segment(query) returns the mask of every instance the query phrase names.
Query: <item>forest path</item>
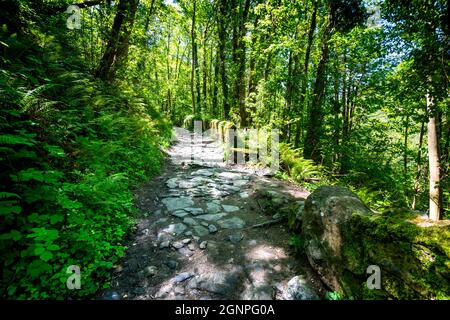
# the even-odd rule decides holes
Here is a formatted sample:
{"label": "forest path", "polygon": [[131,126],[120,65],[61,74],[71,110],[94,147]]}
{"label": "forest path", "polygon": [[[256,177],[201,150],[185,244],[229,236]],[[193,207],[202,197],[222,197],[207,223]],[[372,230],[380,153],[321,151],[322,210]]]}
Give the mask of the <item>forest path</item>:
{"label": "forest path", "polygon": [[104,294],[105,299],[113,292],[122,299],[308,299],[323,298],[324,290],[322,284],[310,267],[306,257],[295,256],[289,246],[290,235],[284,223],[251,229],[253,225],[271,220],[274,213],[264,213],[260,205],[261,194],[269,194],[275,202],[303,201],[309,193],[305,190],[281,180],[264,176],[264,171],[242,166],[219,164],[206,161],[200,166],[191,163],[191,152],[201,152],[205,159],[223,159],[222,149],[211,139],[206,139],[196,144],[191,144],[191,136],[179,137],[177,141],[168,151],[170,158],[164,165],[160,175],[141,189],[138,195],[138,203],[142,213],[139,219],[135,236],[120,266],[117,266],[111,285],[111,290]]}

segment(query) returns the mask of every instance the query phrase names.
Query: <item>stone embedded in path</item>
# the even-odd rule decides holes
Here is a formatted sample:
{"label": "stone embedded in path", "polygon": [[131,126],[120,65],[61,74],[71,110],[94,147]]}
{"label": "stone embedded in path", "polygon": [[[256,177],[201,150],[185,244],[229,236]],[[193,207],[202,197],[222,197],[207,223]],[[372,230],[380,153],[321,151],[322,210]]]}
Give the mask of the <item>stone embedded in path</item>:
{"label": "stone embedded in path", "polygon": [[195,274],[191,272],[183,272],[175,277],[174,280],[175,283],[179,283],[191,278],[194,276],[195,276]]}
{"label": "stone embedded in path", "polygon": [[187,228],[187,226],[182,223],[179,223],[175,224],[171,224],[169,225],[161,231],[168,233],[182,234]]}
{"label": "stone embedded in path", "polygon": [[217,177],[222,179],[231,180],[237,180],[243,177],[242,176],[240,173],[230,172],[222,172],[215,175],[217,176]]}
{"label": "stone embedded in path", "polygon": [[205,213],[203,212],[205,211],[201,208],[189,207],[188,208],[184,208],[184,210],[192,214],[193,215],[197,215]]}
{"label": "stone embedded in path", "polygon": [[243,235],[241,234],[231,234],[233,235],[229,235],[227,239],[231,242],[234,243],[238,243],[243,239]]}
{"label": "stone embedded in path", "polygon": [[283,298],[287,300],[318,300],[319,298],[315,292],[306,279],[302,276],[296,276],[288,282],[286,291],[284,293]]}
{"label": "stone embedded in path", "polygon": [[180,218],[184,218],[185,216],[189,215],[189,212],[187,212],[183,210],[179,209],[180,210],[176,210],[170,213],[172,215]]}
{"label": "stone embedded in path", "polygon": [[183,219],[183,223],[188,224],[186,225],[194,226],[198,225],[197,221],[192,218],[188,217]]}
{"label": "stone embedded in path", "polygon": [[209,234],[209,230],[202,226],[198,225],[196,226],[193,227],[193,228],[196,233],[199,237],[203,237]]}
{"label": "stone embedded in path", "polygon": [[164,241],[160,243],[159,248],[161,249],[168,248],[170,245],[170,241]]}
{"label": "stone embedded in path", "polygon": [[172,245],[175,249],[179,249],[183,247],[184,245],[182,242],[178,241],[176,243],[175,241]]}
{"label": "stone embedded in path", "polygon": [[245,222],[241,219],[237,217],[233,217],[225,220],[218,221],[219,226],[226,229],[240,229],[244,227],[245,226]]}
{"label": "stone embedded in path", "polygon": [[178,185],[178,179],[176,178],[171,178],[166,181],[166,186],[167,184],[168,188],[172,189],[177,187]]}
{"label": "stone embedded in path", "polygon": [[235,193],[240,191],[240,188],[235,186],[227,185],[223,185],[220,187],[223,191],[231,193]]}
{"label": "stone embedded in path", "polygon": [[248,180],[241,179],[239,180],[234,180],[233,182],[233,186],[237,187],[241,187],[247,184],[248,182]]}
{"label": "stone embedded in path", "polygon": [[209,224],[208,227],[208,229],[210,233],[214,233],[218,231],[217,227],[215,225],[211,224]]}
{"label": "stone embedded in path", "polygon": [[200,169],[196,171],[191,173],[191,175],[198,176],[206,176],[208,177],[213,175],[214,173],[214,171],[213,170],[205,169]]}
{"label": "stone embedded in path", "polygon": [[151,277],[156,275],[157,273],[157,267],[155,266],[150,266],[146,268],[145,269],[145,273],[147,276],[151,276]]}
{"label": "stone embedded in path", "polygon": [[214,202],[208,202],[207,205],[207,212],[213,214],[213,213],[217,213],[221,211],[221,206],[218,204]]}
{"label": "stone embedded in path", "polygon": [[217,221],[228,215],[225,213],[217,213],[215,214],[208,214],[200,215],[196,216],[196,218],[211,222]]}
{"label": "stone embedded in path", "polygon": [[200,249],[206,249],[208,242],[206,241],[204,241],[200,243],[199,246]]}
{"label": "stone embedded in path", "polygon": [[183,209],[187,207],[191,207],[194,203],[191,197],[179,197],[177,198],[173,197],[169,197],[161,200],[164,205],[166,206],[169,211],[174,211],[178,209]]}
{"label": "stone embedded in path", "polygon": [[229,213],[234,212],[239,210],[239,207],[231,205],[222,205],[223,208],[225,212]]}

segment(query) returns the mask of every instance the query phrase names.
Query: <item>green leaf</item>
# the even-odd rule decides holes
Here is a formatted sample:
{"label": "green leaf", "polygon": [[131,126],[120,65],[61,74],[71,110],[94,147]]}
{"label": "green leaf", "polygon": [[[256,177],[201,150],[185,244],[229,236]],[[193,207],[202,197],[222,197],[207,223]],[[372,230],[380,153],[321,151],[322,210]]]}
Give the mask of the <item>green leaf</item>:
{"label": "green leaf", "polygon": [[37,247],[34,251],[34,252],[36,255],[40,255],[45,252],[45,248],[43,247]]}
{"label": "green leaf", "polygon": [[51,259],[53,256],[53,254],[49,251],[45,251],[44,253],[40,255],[40,257],[43,261],[47,261]]}
{"label": "green leaf", "polygon": [[58,245],[52,244],[48,246],[47,249],[47,250],[54,251],[59,250],[60,248]]}

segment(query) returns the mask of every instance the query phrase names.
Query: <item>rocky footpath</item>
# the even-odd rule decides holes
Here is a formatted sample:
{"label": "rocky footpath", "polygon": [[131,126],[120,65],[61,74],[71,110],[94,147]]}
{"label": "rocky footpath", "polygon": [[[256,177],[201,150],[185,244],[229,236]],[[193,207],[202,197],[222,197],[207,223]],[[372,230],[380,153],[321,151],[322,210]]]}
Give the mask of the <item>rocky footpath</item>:
{"label": "rocky footpath", "polygon": [[324,296],[324,287],[304,256],[295,255],[289,244],[291,236],[284,221],[281,208],[297,202],[302,204],[309,193],[291,184],[266,176],[264,171],[243,166],[228,166],[216,161],[195,163],[191,156],[194,147],[207,159],[221,159],[223,153],[211,138],[195,144],[184,136],[169,151],[170,159],[163,168],[161,175],[140,190],[138,200],[143,215],[138,219],[135,236],[121,264],[117,266],[110,290],[104,292],[102,299],[301,299],[318,299]]}

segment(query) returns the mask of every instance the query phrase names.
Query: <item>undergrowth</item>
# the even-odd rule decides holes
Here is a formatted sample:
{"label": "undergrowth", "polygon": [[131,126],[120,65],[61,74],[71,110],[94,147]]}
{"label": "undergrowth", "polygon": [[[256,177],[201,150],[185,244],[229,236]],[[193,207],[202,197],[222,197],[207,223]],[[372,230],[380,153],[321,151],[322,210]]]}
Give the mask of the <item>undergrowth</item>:
{"label": "undergrowth", "polygon": [[[31,39],[17,39],[13,36],[1,43],[5,54],[0,63],[0,97],[2,106],[0,110],[0,234],[1,279],[0,292],[3,299],[57,299],[91,297],[108,285],[108,277],[113,266],[124,253],[126,236],[132,225],[135,212],[133,188],[158,172],[161,159],[160,147],[170,139],[170,125],[131,89],[119,84],[110,85],[96,80],[78,66],[77,61],[58,61],[53,54],[40,47]],[[81,273],[81,286],[79,290],[69,290],[65,284],[69,276],[67,270],[70,265],[79,265]]]}

